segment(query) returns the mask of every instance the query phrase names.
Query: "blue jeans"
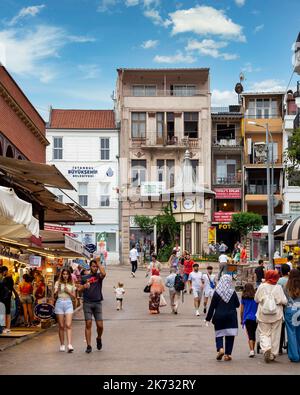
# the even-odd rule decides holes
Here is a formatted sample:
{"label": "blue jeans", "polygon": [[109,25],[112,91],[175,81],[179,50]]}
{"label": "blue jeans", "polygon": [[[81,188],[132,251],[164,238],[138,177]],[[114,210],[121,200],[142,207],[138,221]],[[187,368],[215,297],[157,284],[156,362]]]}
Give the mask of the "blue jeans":
{"label": "blue jeans", "polygon": [[300,362],[300,307],[292,308],[294,307],[286,307],[284,313],[286,327],[288,340],[288,355],[289,359],[293,362]]}
{"label": "blue jeans", "polygon": [[[234,342],[234,336],[225,336],[225,355],[231,355],[232,353]],[[222,347],[223,349],[223,337],[216,337],[216,343],[217,351],[219,351]]]}

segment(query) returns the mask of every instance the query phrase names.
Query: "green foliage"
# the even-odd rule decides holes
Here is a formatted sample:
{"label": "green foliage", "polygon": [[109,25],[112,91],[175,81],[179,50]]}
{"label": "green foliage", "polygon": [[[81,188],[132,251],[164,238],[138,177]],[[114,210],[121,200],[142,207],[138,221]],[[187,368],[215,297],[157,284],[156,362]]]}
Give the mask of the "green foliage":
{"label": "green foliage", "polygon": [[295,182],[295,176],[297,176],[297,169],[299,168],[300,164],[300,129],[298,129],[294,131],[292,135],[289,139],[289,146],[285,151],[284,155],[285,169],[287,176],[288,180],[293,179],[293,185],[300,185],[300,182],[299,177],[296,183]]}
{"label": "green foliage", "polygon": [[155,223],[155,218],[151,218],[148,216],[142,216],[136,215],[134,218],[135,221],[141,230],[147,234],[151,234],[153,232],[153,228]]}
{"label": "green foliage", "polygon": [[248,236],[247,235],[247,234],[254,231],[258,231],[262,228],[263,224],[263,220],[261,215],[255,213],[249,212],[241,212],[243,213],[238,213],[233,215],[232,218],[230,225],[232,229],[239,232],[242,237]]}
{"label": "green foliage", "polygon": [[180,230],[180,224],[176,222],[176,221],[172,213],[171,205],[163,209],[164,214],[156,216],[155,219],[155,224],[156,222],[158,236],[159,236],[164,240],[166,244],[170,244],[174,245],[175,239],[178,234],[179,234]]}
{"label": "green foliage", "polygon": [[165,245],[164,247],[159,250],[157,259],[161,262],[167,262],[169,259],[172,253],[174,246],[173,242],[172,244]]}

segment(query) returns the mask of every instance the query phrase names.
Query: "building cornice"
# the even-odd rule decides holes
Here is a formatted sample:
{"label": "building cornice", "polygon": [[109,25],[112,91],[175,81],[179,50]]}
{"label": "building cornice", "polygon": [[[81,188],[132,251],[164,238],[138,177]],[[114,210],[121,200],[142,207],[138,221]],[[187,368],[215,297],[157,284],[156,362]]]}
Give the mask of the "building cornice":
{"label": "building cornice", "polygon": [[3,97],[4,100],[15,113],[18,117],[25,125],[39,140],[44,146],[46,146],[50,145],[49,141],[46,138],[32,120],[24,111],[21,107],[14,99],[9,93],[5,87],[0,83],[0,97]]}

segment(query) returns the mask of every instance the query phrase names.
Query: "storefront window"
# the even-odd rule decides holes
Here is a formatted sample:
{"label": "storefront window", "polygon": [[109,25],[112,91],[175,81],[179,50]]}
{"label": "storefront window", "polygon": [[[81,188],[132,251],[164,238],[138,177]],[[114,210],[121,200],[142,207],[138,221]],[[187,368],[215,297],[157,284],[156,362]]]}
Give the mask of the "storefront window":
{"label": "storefront window", "polygon": [[116,233],[106,233],[106,247],[108,252],[116,252]]}

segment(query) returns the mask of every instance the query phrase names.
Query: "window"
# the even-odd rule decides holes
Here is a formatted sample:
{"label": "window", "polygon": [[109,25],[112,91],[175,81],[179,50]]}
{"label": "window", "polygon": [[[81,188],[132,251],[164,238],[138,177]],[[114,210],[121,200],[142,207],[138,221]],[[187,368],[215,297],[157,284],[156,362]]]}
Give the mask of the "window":
{"label": "window", "polygon": [[218,124],[217,127],[217,141],[222,145],[228,145],[228,142],[231,141],[235,140],[235,125],[233,124],[228,124],[230,125],[224,124]]}
{"label": "window", "polygon": [[110,160],[110,139],[108,138],[100,138],[100,150],[101,154],[100,156],[101,160]]}
{"label": "window", "polygon": [[195,96],[196,94],[196,86],[194,85],[173,85],[175,86],[171,86],[171,91],[174,96]]}
{"label": "window", "polygon": [[133,95],[134,96],[156,96],[156,86],[154,85],[133,85],[132,89]]}
{"label": "window", "polygon": [[278,107],[278,103],[277,100],[273,99],[251,99],[248,103],[248,118],[264,119],[273,118],[277,118],[279,115]]}
{"label": "window", "polygon": [[175,161],[173,160],[157,160],[157,180],[160,182],[165,182],[167,190],[169,188],[170,188],[174,187],[175,181]]}
{"label": "window", "polygon": [[146,113],[144,112],[134,112],[131,114],[132,122],[132,138],[146,138]]}
{"label": "window", "polygon": [[135,187],[141,186],[141,182],[142,183],[146,181],[146,172],[147,164],[146,160],[132,160],[131,163],[131,172],[132,186]]}
{"label": "window", "polygon": [[175,133],[175,128],[174,113],[167,112],[167,133],[168,141],[169,143],[173,141]]}
{"label": "window", "polygon": [[227,184],[234,183],[236,179],[236,160],[217,160],[217,173],[216,171],[217,178],[216,183],[219,184]]}
{"label": "window", "polygon": [[300,212],[300,202],[290,202],[289,205],[289,212],[293,214],[298,214],[299,216]]}
{"label": "window", "polygon": [[157,178],[159,182],[163,182],[165,179],[165,161],[163,160],[157,160]]}
{"label": "window", "polygon": [[191,160],[191,163],[193,171],[193,178],[195,182],[198,182],[199,178],[199,161],[198,159],[196,160]]}
{"label": "window", "polygon": [[164,136],[164,113],[157,113],[156,115],[156,119],[157,137],[157,144],[163,144]]}
{"label": "window", "polygon": [[184,115],[184,135],[189,137],[190,138],[198,138],[198,112],[185,112]]}
{"label": "window", "polygon": [[109,207],[110,205],[110,192],[109,194],[110,184],[108,183],[101,183],[100,186],[100,207]]}
{"label": "window", "polygon": [[88,183],[78,183],[78,190],[79,204],[84,207],[87,207],[88,205]]}
{"label": "window", "polygon": [[63,158],[63,138],[61,137],[54,137],[53,140],[53,159],[56,160],[62,160]]}
{"label": "window", "polygon": [[116,233],[106,233],[106,248],[107,252],[116,252]]}

